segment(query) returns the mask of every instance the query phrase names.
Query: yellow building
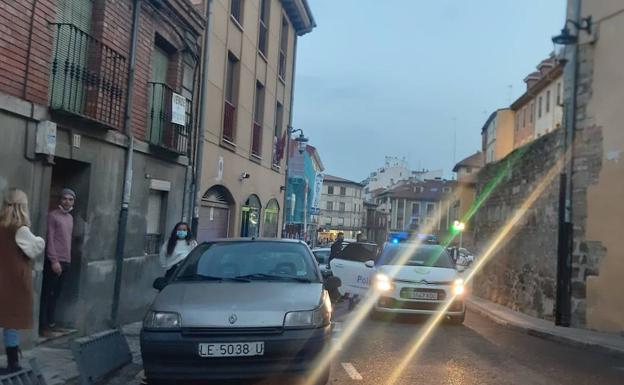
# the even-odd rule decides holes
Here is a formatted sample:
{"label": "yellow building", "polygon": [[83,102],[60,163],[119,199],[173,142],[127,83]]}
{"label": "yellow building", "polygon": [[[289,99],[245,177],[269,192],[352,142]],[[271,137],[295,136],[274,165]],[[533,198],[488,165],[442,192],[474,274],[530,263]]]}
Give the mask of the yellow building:
{"label": "yellow building", "polygon": [[482,133],[483,149],[485,164],[495,162],[500,160],[507,156],[514,148],[514,112],[508,108],[500,109],[492,113],[482,128]]}
{"label": "yellow building", "polygon": [[468,222],[468,230],[469,228],[469,212],[472,205],[476,198],[476,190],[477,174],[484,164],[484,157],[482,152],[478,152],[457,163],[453,169],[457,176],[457,188],[455,194],[455,202],[453,206],[453,210],[454,220],[458,220]]}
{"label": "yellow building", "polygon": [[306,0],[212,0],[209,27],[209,55],[203,108],[205,115],[203,159],[200,192],[198,240],[203,241],[222,237],[255,236],[277,237],[281,232],[281,211],[285,181],[283,153],[281,144],[290,121],[297,37],[310,32],[316,25]]}

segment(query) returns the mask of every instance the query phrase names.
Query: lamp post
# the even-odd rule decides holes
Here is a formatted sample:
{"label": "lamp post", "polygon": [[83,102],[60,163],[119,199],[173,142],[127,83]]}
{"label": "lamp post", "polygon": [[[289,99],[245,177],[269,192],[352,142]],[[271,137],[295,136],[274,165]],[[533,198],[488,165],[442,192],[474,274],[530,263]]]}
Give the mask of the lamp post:
{"label": "lamp post", "polygon": [[288,195],[288,183],[290,164],[290,143],[291,135],[295,133],[300,133],[294,140],[298,143],[298,150],[300,154],[303,154],[306,150],[309,139],[305,137],[304,133],[302,129],[295,129],[291,126],[287,126],[286,146],[285,150],[286,156],[285,175],[284,184],[284,201],[283,208],[284,206],[282,222],[283,220],[283,234],[286,229],[286,211]]}
{"label": "lamp post", "polygon": [[[581,0],[570,0],[571,18],[566,20],[560,34],[552,38],[553,44],[571,48],[565,50],[564,73],[565,94],[564,103],[564,145],[565,169],[560,176],[559,219],[557,254],[557,280],[555,314],[555,325],[569,327],[571,323],[571,286],[573,239],[572,206],[574,146],[576,107],[578,53],[578,41],[580,32],[592,33],[592,17],[581,18]],[[576,34],[570,33],[569,24],[576,28]]]}

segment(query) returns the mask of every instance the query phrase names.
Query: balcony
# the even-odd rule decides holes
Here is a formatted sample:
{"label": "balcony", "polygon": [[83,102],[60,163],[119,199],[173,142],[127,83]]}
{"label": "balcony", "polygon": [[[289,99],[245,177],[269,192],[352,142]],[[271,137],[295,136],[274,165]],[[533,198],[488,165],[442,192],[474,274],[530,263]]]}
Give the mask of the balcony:
{"label": "balcony", "polygon": [[224,111],[223,132],[223,136],[222,134],[223,139],[231,143],[234,143],[235,131],[235,118],[236,108],[233,104],[226,100],[225,101]]}
{"label": "balcony", "polygon": [[255,122],[253,123],[252,132],[252,155],[259,158],[261,157],[262,135],[262,127],[259,123]]}
{"label": "balcony", "polygon": [[148,114],[148,138],[151,145],[175,154],[184,155],[188,153],[189,140],[191,129],[191,105],[186,98],[175,93],[172,88],[163,83],[153,82],[148,82],[148,95],[149,99]]}
{"label": "balcony", "polygon": [[72,24],[64,23],[52,23],[55,30],[49,94],[50,109],[54,111],[81,117],[89,121],[98,123],[108,128],[121,129],[124,122],[128,75],[126,57],[78,28]]}

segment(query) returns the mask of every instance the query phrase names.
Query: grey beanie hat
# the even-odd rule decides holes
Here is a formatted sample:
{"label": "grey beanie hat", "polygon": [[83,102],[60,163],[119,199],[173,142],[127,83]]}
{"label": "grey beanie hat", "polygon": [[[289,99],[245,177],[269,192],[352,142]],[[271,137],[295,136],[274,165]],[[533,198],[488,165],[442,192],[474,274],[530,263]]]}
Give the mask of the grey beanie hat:
{"label": "grey beanie hat", "polygon": [[62,196],[67,195],[71,195],[75,200],[76,198],[76,194],[72,189],[68,188],[63,188],[61,195]]}

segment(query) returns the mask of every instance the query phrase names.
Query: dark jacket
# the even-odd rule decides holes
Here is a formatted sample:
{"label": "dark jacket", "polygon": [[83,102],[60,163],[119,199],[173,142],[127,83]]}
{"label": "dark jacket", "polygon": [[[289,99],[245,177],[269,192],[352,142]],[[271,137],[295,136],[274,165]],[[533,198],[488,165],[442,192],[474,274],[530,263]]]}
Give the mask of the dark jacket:
{"label": "dark jacket", "polygon": [[0,328],[23,329],[28,329],[32,328],[33,318],[33,298],[32,275],[32,263],[23,253],[16,243],[15,238],[17,229],[0,226],[0,266],[0,305],[3,309],[0,312]]}
{"label": "dark jacket", "polygon": [[340,240],[336,241],[332,244],[330,252],[330,260],[339,256],[343,248],[343,241],[338,241]]}

